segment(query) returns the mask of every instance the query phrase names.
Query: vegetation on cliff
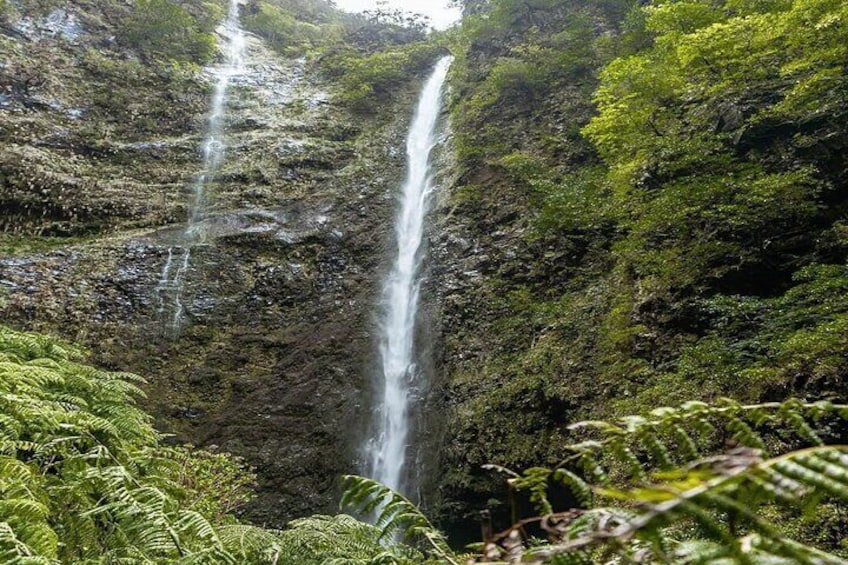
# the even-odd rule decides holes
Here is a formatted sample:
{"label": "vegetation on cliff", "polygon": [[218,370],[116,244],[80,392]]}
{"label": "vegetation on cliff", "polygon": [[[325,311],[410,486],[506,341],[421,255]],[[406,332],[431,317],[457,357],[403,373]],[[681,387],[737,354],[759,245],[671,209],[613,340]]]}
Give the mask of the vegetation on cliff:
{"label": "vegetation on cliff", "polygon": [[[455,179],[433,238],[438,258],[431,278],[442,301],[441,373],[446,416],[438,499],[431,521],[410,501],[367,479],[351,477],[345,501],[379,515],[375,526],[345,516],[305,518],[281,533],[247,526],[232,516],[249,498],[253,474],[229,455],[166,446],[145,413],[134,406],[140,380],[87,367],[75,348],[35,335],[0,329],[0,445],[0,555],[9,562],[229,562],[355,563],[490,562],[841,563],[846,559],[844,511],[847,481],[844,379],[848,364],[848,4],[840,0],[464,0],[464,23],[444,34],[427,37],[422,22],[382,11],[365,17],[344,15],[319,0],[247,0],[242,23],[280,54],[312,64],[345,110],[326,119],[326,153],[302,155],[300,141],[227,180],[276,188],[282,175],[323,197],[336,172],[350,180],[320,212],[347,206],[376,158],[348,167],[377,108],[395,99],[448,46],[456,57],[451,84]],[[173,223],[185,180],[151,135],[179,138],[195,131],[208,94],[198,72],[215,57],[214,29],[224,13],[224,2],[196,0],[86,0],[78,8],[89,38],[81,49],[72,22],[59,29],[20,26],[22,14],[39,23],[61,6],[51,0],[0,0],[2,22],[0,200],[3,255],[31,255],[123,228]],[[348,226],[322,232],[303,213],[304,236],[290,231],[261,249],[241,234],[226,265],[256,261],[225,285],[255,284],[246,302],[260,330],[197,327],[184,348],[156,361],[163,374],[179,362],[180,379],[167,383],[208,408],[274,386],[294,395],[281,374],[331,375],[329,387],[350,380],[331,357],[308,360],[301,328],[338,351],[351,334],[324,330],[316,314],[365,302],[362,289],[351,299],[344,287],[376,267],[351,270],[341,248]],[[301,378],[293,413],[274,412],[275,421],[303,424],[302,414],[315,409],[313,384]],[[100,352],[110,363],[142,363],[155,347],[122,352],[119,338]],[[290,483],[267,469],[304,471],[262,446],[266,486]],[[456,554],[434,523],[462,542],[479,539],[480,510],[485,510],[483,542],[470,557]],[[304,306],[297,284],[324,295],[324,283],[342,288],[322,309]],[[257,402],[252,426],[264,426],[268,403]],[[357,234],[355,255],[368,247],[368,225]],[[279,329],[282,312],[292,312],[294,328]],[[336,441],[323,427],[309,438]],[[193,355],[210,361],[192,374]],[[156,185],[162,205],[143,191]],[[49,34],[50,42],[19,39]],[[135,150],[157,149],[141,160]],[[280,276],[282,259],[294,269]]]}
{"label": "vegetation on cliff", "polygon": [[0,494],[0,554],[4,563],[109,563],[243,562],[260,559],[256,553],[275,550],[271,533],[239,524],[231,513],[249,498],[252,475],[239,461],[223,455],[163,445],[148,416],[134,405],[144,381],[134,375],[105,372],[83,364],[79,349],[41,335],[21,333],[0,326]]}
{"label": "vegetation on cliff", "polygon": [[281,54],[314,59],[327,79],[340,89],[340,99],[358,112],[369,113],[386,101],[412,76],[423,74],[428,70],[443,49],[438,42],[426,36],[426,20],[400,11],[382,8],[361,14],[352,14],[336,10],[321,0],[253,0],[246,5],[245,26],[262,37]]}
{"label": "vegetation on cliff", "polygon": [[456,40],[464,49],[457,73],[454,118],[462,177],[453,202],[466,224],[456,235],[473,238],[486,260],[478,266],[484,277],[484,297],[452,296],[445,339],[451,413],[444,459],[448,522],[465,508],[487,506],[502,517],[504,510],[488,502],[495,486],[479,469],[488,462],[519,468],[563,458],[570,434],[563,425],[575,417],[615,416],[693,399],[711,402],[725,395],[743,402],[781,400],[793,394],[811,398],[841,398],[845,368],[845,296],[846,112],[846,8],[843,2],[812,0],[761,2],[499,2],[474,2]]}

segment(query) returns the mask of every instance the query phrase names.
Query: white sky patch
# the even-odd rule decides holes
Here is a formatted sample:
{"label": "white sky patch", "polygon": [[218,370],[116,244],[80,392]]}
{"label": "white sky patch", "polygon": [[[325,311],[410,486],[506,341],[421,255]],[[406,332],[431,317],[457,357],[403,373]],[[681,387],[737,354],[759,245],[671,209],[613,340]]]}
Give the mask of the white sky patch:
{"label": "white sky patch", "polygon": [[[423,14],[429,17],[433,26],[437,29],[445,29],[460,19],[461,11],[457,8],[448,8],[448,0],[387,0],[388,8],[397,8],[405,11]],[[377,8],[377,0],[334,0],[338,8],[351,12],[361,12],[367,10],[373,10]]]}

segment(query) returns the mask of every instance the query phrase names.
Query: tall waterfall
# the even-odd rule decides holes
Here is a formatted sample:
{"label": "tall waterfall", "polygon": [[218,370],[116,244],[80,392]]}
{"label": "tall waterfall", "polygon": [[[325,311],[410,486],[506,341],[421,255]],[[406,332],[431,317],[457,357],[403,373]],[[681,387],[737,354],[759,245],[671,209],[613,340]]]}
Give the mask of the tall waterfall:
{"label": "tall waterfall", "polygon": [[201,172],[194,180],[191,200],[189,204],[188,225],[185,231],[185,242],[180,251],[180,259],[174,262],[174,247],[168,249],[168,255],[155,291],[159,305],[158,312],[164,314],[166,301],[171,303],[169,329],[177,333],[181,327],[184,310],[182,299],[184,283],[190,264],[192,246],[205,241],[206,231],[202,222],[206,211],[207,187],[224,160],[225,145],[223,139],[227,105],[227,94],[232,79],[243,72],[246,52],[246,38],[239,21],[239,0],[230,0],[227,17],[220,30],[224,44],[224,64],[213,70],[215,82],[210,113],[208,118],[205,137],[202,146],[203,164]]}
{"label": "tall waterfall", "polygon": [[420,377],[414,341],[420,287],[421,247],[429,196],[434,187],[430,166],[430,154],[436,143],[436,127],[441,108],[441,92],[452,58],[446,57],[439,61],[432,75],[425,84],[407,139],[408,174],[400,194],[400,209],[396,219],[395,232],[397,244],[397,254],[392,269],[384,283],[383,292],[384,309],[381,322],[380,354],[382,365],[381,383],[382,395],[376,429],[367,447],[371,476],[397,491],[405,488],[404,469],[407,458],[411,396]]}

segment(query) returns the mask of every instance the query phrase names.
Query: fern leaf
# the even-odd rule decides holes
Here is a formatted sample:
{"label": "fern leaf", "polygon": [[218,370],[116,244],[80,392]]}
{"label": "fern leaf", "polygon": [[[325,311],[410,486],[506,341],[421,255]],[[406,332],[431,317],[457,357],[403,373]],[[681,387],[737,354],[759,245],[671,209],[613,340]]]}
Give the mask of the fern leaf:
{"label": "fern leaf", "polygon": [[568,487],[572,493],[577,499],[580,504],[585,507],[591,506],[593,497],[591,487],[579,476],[563,468],[559,468],[554,471],[553,475],[553,479]]}
{"label": "fern leaf", "polygon": [[368,513],[377,511],[376,525],[382,536],[391,535],[397,532],[407,536],[424,537],[428,544],[427,550],[437,557],[455,564],[455,556],[443,534],[437,530],[413,503],[398,493],[374,480],[357,476],[349,475],[344,478],[346,486],[341,505],[358,507]]}

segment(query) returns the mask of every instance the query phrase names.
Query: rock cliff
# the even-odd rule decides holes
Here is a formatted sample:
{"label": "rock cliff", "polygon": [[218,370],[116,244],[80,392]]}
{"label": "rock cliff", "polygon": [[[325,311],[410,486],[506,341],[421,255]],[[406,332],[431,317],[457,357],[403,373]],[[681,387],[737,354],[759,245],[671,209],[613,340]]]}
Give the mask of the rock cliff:
{"label": "rock cliff", "polygon": [[[96,364],[147,376],[147,406],[156,414],[158,429],[195,444],[214,445],[242,456],[258,469],[260,496],[248,513],[257,522],[279,525],[289,518],[331,508],[337,499],[338,475],[356,470],[357,446],[368,419],[370,386],[364,381],[375,350],[371,319],[394,208],[393,192],[403,173],[403,138],[420,78],[411,75],[369,115],[353,112],[339,100],[337,84],[328,83],[312,59],[281,56],[256,35],[248,35],[248,67],[230,85],[224,163],[206,188],[210,200],[203,243],[193,247],[179,297],[160,284],[168,263],[182,261],[190,188],[201,167],[200,149],[213,79],[209,72],[189,64],[162,64],[115,38],[128,7],[115,3],[91,1],[20,16],[1,30],[2,51],[10,55],[2,70],[7,88],[0,98],[0,203],[5,249],[0,260],[0,312],[10,325],[59,334],[91,348]],[[177,299],[185,321],[177,333],[168,328]]]}

